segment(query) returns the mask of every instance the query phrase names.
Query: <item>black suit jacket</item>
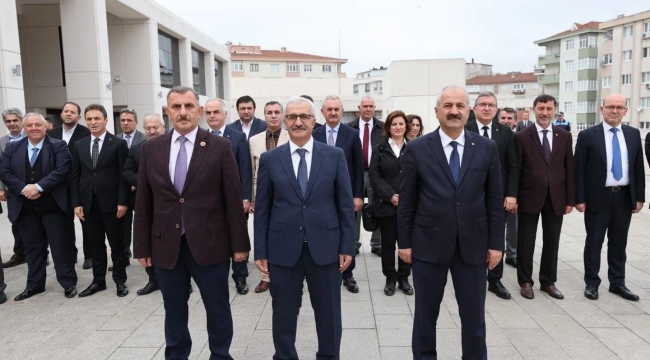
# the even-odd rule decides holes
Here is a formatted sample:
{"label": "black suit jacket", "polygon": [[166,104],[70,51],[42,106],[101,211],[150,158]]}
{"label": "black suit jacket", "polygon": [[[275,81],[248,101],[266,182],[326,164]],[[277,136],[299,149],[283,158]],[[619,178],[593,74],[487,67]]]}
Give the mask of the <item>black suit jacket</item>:
{"label": "black suit jacket", "polygon": [[129,206],[129,192],[130,188],[122,179],[123,166],[126,160],[129,150],[126,142],[107,132],[100,150],[97,166],[93,169],[91,154],[91,135],[75,142],[72,158],[71,183],[71,201],[73,207],[83,206],[84,213],[88,213],[92,204],[93,194],[93,182],[95,186],[96,194],[102,213],[116,213],[118,205]]}
{"label": "black suit jacket", "polygon": [[[78,123],[69,142],[67,145],[71,152],[72,152],[74,144],[79,140],[85,137],[90,135],[90,132],[88,128]],[[63,129],[60,125],[59,127],[52,129],[47,135],[54,139],[63,140]]]}
{"label": "black suit jacket", "polygon": [[[50,193],[59,207],[65,212],[71,215],[72,211],[70,204],[68,175],[71,163],[71,155],[65,142],[54,139],[50,139],[45,136],[41,153],[44,177],[38,183],[45,193]],[[23,138],[22,140],[8,144],[4,152],[0,165],[0,180],[8,187],[9,195],[7,200],[8,204],[8,219],[13,223],[18,219],[25,199],[21,194],[24,187],[28,184],[26,170],[28,159],[28,138]]]}
{"label": "black suit jacket", "polygon": [[[248,145],[245,133],[226,126],[222,136],[230,141],[231,148],[237,163],[239,172],[239,176],[242,187],[243,194],[242,192],[243,199],[252,200],[252,168],[249,143]],[[252,129],[251,127],[251,136],[253,136]]]}
{"label": "black suit jacket", "polygon": [[[340,124],[335,144],[336,147],[343,149],[345,156],[351,181],[352,189],[354,198],[364,198],[364,173],[361,142],[359,138],[359,132],[345,125]],[[323,143],[327,143],[327,139],[329,128],[328,126],[322,126],[313,131],[312,135],[316,141]]]}
{"label": "black suit jacket", "polygon": [[[516,150],[514,138],[514,134],[507,125],[502,125],[496,121],[492,121],[490,138],[497,144],[504,188],[504,197],[517,197],[518,178]],[[466,123],[465,129],[481,135],[483,131],[479,129],[479,125],[482,129],[483,125],[475,121]]]}
{"label": "black suit jacket", "polygon": [[[267,128],[265,121],[258,118],[254,117],[252,121],[251,127],[247,140],[251,137],[266,130]],[[241,120],[236,121],[226,126],[242,132],[243,132]]]}
{"label": "black suit jacket", "polygon": [[463,261],[469,265],[485,264],[488,249],[503,251],[504,245],[505,213],[503,209],[503,189],[498,150],[495,142],[465,130],[465,144],[457,186],[454,181],[438,130],[408,142],[402,163],[402,176],[397,214],[398,242],[400,249],[412,248],[412,256],[419,260],[437,264],[447,263],[453,256],[458,242]]}
{"label": "black suit jacket", "polygon": [[[122,175],[122,179],[127,185],[130,194],[129,196],[130,200],[129,200],[131,209],[135,208],[135,203],[137,187],[138,174],[140,153],[141,153],[141,145],[145,142],[139,142],[139,143],[132,145],[130,149],[126,160],[123,167]],[[136,191],[130,191],[131,186],[136,187]]]}
{"label": "black suit jacket", "polygon": [[370,162],[368,173],[369,181],[373,191],[373,197],[374,206],[373,211],[376,216],[392,216],[396,215],[397,207],[393,205],[391,201],[393,196],[399,193],[401,181],[402,165],[403,155],[408,141],[405,137],[405,142],[402,147],[399,154],[394,153],[387,139],[376,145],[373,149],[372,158]]}
{"label": "black suit jacket", "polygon": [[533,126],[535,122],[531,120],[527,120],[528,124],[529,125],[525,125],[525,121],[523,120],[516,125],[516,131],[518,132],[523,130],[528,127]]}
{"label": "black suit jacket", "polygon": [[[576,204],[586,203],[586,211],[598,211],[604,206],[603,199],[603,189],[606,184],[607,175],[610,170],[607,166],[607,158],[604,128],[602,123],[582,131],[578,135],[574,158]],[[636,202],[645,202],[645,179],[642,147],[640,133],[638,129],[622,124],[621,129],[627,146],[629,167],[630,209],[636,209]]]}
{"label": "black suit jacket", "polygon": [[[374,146],[382,142],[384,138],[385,138],[383,134],[384,122],[377,119],[373,117],[374,123],[370,136],[370,145],[372,149]],[[353,121],[346,124],[347,125],[360,132],[359,122],[362,121],[358,118]]]}

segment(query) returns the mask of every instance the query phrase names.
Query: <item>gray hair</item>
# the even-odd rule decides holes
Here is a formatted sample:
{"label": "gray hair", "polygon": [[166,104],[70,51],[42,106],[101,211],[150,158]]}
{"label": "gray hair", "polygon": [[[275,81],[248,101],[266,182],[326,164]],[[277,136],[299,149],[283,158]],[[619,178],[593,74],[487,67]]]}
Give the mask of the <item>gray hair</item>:
{"label": "gray hair", "polygon": [[289,99],[289,101],[285,104],[284,109],[287,109],[290,104],[304,102],[309,104],[310,105],[312,114],[311,114],[314,118],[315,121],[318,113],[316,108],[313,103],[309,100],[305,98],[298,96],[294,96]]}
{"label": "gray hair", "polygon": [[375,101],[373,97],[368,95],[362,97],[359,104],[365,100],[372,100],[374,104],[375,102]]}
{"label": "gray hair", "polygon": [[167,101],[168,101],[171,94],[173,93],[180,94],[184,94],[188,92],[191,92],[194,96],[198,105],[199,99],[199,95],[192,87],[182,86],[176,86],[172,88],[168,91],[167,97]]}
{"label": "gray hair", "polygon": [[32,117],[36,117],[40,119],[43,123],[45,126],[47,123],[47,122],[43,115],[39,113],[34,112],[30,112],[26,114],[25,115],[23,119],[27,120],[25,119]]}
{"label": "gray hair", "polygon": [[448,85],[450,86],[445,86],[441,91],[440,96],[438,96],[436,103],[436,107],[439,107],[441,102],[442,96],[442,95],[445,91],[454,89],[458,89],[462,90],[467,98],[467,100],[466,102],[469,107],[469,96],[466,90],[462,87],[455,85]]}
{"label": "gray hair", "polygon": [[[330,95],[326,97],[323,102],[322,107],[323,109],[326,102],[332,100],[336,100],[340,102],[343,107],[343,103],[340,97],[335,95]],[[371,99],[373,98],[369,97],[367,97]]]}
{"label": "gray hair", "polygon": [[18,117],[21,122],[22,122],[23,118],[24,118],[21,110],[17,108],[7,108],[6,110],[2,112],[2,117],[4,122],[6,120],[6,116],[10,115],[14,115]]}
{"label": "gray hair", "polygon": [[149,118],[153,117],[157,117],[159,120],[161,125],[165,126],[165,123],[161,115],[157,113],[147,113],[146,115],[145,113],[144,121],[145,121]]}
{"label": "gray hair", "polygon": [[495,100],[495,104],[498,108],[498,102],[496,97],[494,93],[489,91],[485,91],[479,93],[475,101],[475,106],[479,105],[478,104],[479,99],[485,97],[491,97]]}
{"label": "gray hair", "polygon": [[217,101],[218,102],[221,104],[224,111],[227,111],[227,106],[225,100],[218,98],[212,98],[214,99],[210,99],[205,102],[204,106],[206,106],[211,102]]}
{"label": "gray hair", "polygon": [[281,112],[285,112],[284,111],[283,105],[280,102],[276,101],[270,101],[266,103],[264,107],[264,112],[266,112],[266,107],[270,106],[271,105],[276,105],[280,106]]}

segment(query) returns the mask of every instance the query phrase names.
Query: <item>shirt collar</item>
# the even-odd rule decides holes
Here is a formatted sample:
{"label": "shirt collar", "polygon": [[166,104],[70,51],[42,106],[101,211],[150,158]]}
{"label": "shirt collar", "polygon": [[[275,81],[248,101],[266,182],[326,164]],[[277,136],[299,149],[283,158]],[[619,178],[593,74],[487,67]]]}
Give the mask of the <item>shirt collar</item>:
{"label": "shirt collar", "polygon": [[389,145],[392,146],[401,148],[406,142],[406,138],[405,137],[404,142],[402,142],[402,144],[398,146],[394,141],[393,139],[389,137],[388,140]]}
{"label": "shirt collar", "polygon": [[134,130],[133,132],[129,134],[123,133],[123,137],[125,140],[127,136],[131,136],[130,137],[132,140],[135,136],[136,132]]}
{"label": "shirt collar", "polygon": [[[366,122],[360,117],[359,120],[359,127],[360,129],[364,127]],[[369,128],[372,129],[374,125],[374,117],[367,122],[369,124]]]}
{"label": "shirt collar", "polygon": [[334,132],[338,134],[339,129],[341,124],[341,122],[340,122],[337,124],[338,125],[332,128],[327,122],[326,125],[328,130],[327,132],[328,134],[330,129],[334,130]]}
{"label": "shirt collar", "polygon": [[38,144],[34,146],[29,140],[28,143],[28,149],[31,154],[33,148],[38,148],[40,152],[41,148],[42,149],[44,141],[44,139],[42,139]]}
{"label": "shirt collar", "polygon": [[[313,137],[310,138],[310,139],[302,148],[303,149],[307,150],[307,152],[312,153],[313,149],[313,143],[314,145]],[[300,148],[302,147],[300,147],[290,140],[289,143],[291,155],[292,154],[298,149]]]}
{"label": "shirt collar", "polygon": [[[613,127],[604,121],[601,123],[603,124],[604,132],[606,133],[610,131]],[[614,128],[617,128],[621,133],[622,129],[622,123],[618,123],[620,124]]]}
{"label": "shirt collar", "polygon": [[452,142],[450,141],[455,141],[460,145],[464,147],[465,141],[465,133],[464,129],[463,131],[457,139],[453,139],[448,136],[444,131],[440,130],[439,132],[443,148],[447,146]]}
{"label": "shirt collar", "polygon": [[105,138],[107,131],[105,130],[103,134],[98,137],[97,137],[93,135],[91,135],[91,136],[93,142],[95,138],[99,138],[101,143],[102,142],[103,142]]}
{"label": "shirt collar", "polygon": [[267,128],[266,132],[266,136],[268,137],[272,134],[279,136],[281,134],[282,128],[277,129],[279,130],[273,131],[272,131]]}
{"label": "shirt collar", "polygon": [[66,130],[66,128],[62,126],[62,129],[64,133],[73,133],[77,126],[76,124],[72,129],[68,130]]}
{"label": "shirt collar", "polygon": [[12,140],[19,140],[23,138],[26,134],[24,128],[19,134],[19,135],[14,137],[10,132],[8,135],[9,139]]}
{"label": "shirt collar", "polygon": [[487,126],[489,131],[491,132],[492,126],[492,121],[491,121],[486,125],[477,120],[476,119],[476,123],[478,127],[479,132],[480,131],[482,131],[484,126]]}
{"label": "shirt collar", "polygon": [[[198,126],[197,126],[189,133],[183,136],[191,143],[189,144],[194,144],[195,142],[198,130]],[[176,140],[182,135],[175,131],[174,131],[172,135],[172,144],[176,142]]]}
{"label": "shirt collar", "polygon": [[223,136],[225,131],[226,126],[225,122],[224,122],[221,128],[214,130],[210,128],[211,133],[212,131],[216,131],[215,132],[221,131],[221,136]]}
{"label": "shirt collar", "polygon": [[536,126],[536,131],[539,133],[543,131],[544,130],[550,130],[548,131],[552,132],[552,127],[553,125],[551,124],[545,129],[540,126],[537,122],[534,122],[535,128]]}
{"label": "shirt collar", "polygon": [[240,123],[241,121],[242,128],[250,128],[255,119],[255,116],[248,124],[248,125],[242,120],[240,118]]}

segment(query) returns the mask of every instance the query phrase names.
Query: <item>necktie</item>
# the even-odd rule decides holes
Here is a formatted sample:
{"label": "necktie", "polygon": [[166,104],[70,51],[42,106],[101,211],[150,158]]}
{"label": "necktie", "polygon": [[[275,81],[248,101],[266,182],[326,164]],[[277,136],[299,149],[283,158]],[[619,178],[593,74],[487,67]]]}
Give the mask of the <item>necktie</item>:
{"label": "necktie", "polygon": [[621,179],[623,175],[622,166],[621,150],[617,135],[618,130],[617,128],[613,128],[609,130],[613,132],[612,145],[612,166],[611,170],[614,177],[617,181]]}
{"label": "necktie", "polygon": [[269,148],[272,149],[276,148],[275,134],[271,133],[270,135],[270,139]]}
{"label": "necktie", "polygon": [[[335,145],[334,136],[333,138],[334,129],[330,129],[329,132],[328,141],[327,139],[327,144],[333,146]],[[364,138],[365,140],[365,137]]]}
{"label": "necktie", "polygon": [[305,157],[306,151],[305,149],[296,149],[300,157],[300,161],[299,163],[297,180],[301,190],[303,198],[306,196],[307,184],[308,183],[307,166]]}
{"label": "necktie", "polygon": [[548,142],[547,134],[550,130],[542,130],[543,136],[543,154],[547,163],[550,163],[551,154],[551,150],[549,140]]}
{"label": "necktie", "polygon": [[489,128],[488,126],[484,126],[482,127],[483,131],[483,136],[487,138],[489,138],[488,130]]}
{"label": "necktie", "polygon": [[460,161],[459,154],[457,150],[458,143],[456,141],[452,141],[450,144],[453,148],[450,158],[449,163],[451,172],[455,183],[458,184],[458,180],[460,171]]}
{"label": "necktie", "polygon": [[219,136],[221,136],[221,130],[217,131],[212,130],[212,132],[211,130],[212,134]]}
{"label": "necktie", "polygon": [[[174,179],[174,186],[180,195],[182,192],[186,178],[187,172],[187,151],[185,147],[185,142],[187,141],[187,137],[181,136],[177,139],[180,143],[180,148],[177,156],[175,168]],[[185,233],[182,211],[181,209],[181,236]]]}
{"label": "necktie", "polygon": [[33,167],[37,159],[39,150],[38,148],[32,148],[33,153],[30,159],[30,167]]}
{"label": "necktie", "polygon": [[91,155],[92,160],[93,168],[96,168],[97,163],[99,154],[99,146],[98,146],[100,138],[95,138],[93,141],[93,143]]}
{"label": "necktie", "polygon": [[131,135],[126,135],[125,138],[126,139],[128,148],[130,148],[131,144]]}
{"label": "necktie", "polygon": [[363,152],[363,159],[364,169],[367,169],[369,165],[368,159],[369,141],[369,124],[367,121],[365,124],[363,139],[363,146],[362,150]]}

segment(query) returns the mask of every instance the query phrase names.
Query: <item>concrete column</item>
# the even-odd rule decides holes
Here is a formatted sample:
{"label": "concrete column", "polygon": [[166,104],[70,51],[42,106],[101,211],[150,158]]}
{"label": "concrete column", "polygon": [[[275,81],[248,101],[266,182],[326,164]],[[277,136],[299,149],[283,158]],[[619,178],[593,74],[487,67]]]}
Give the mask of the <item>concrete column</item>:
{"label": "concrete column", "polygon": [[[13,72],[18,65],[22,70],[22,66],[20,49],[16,2],[12,1],[0,1],[0,112],[9,107],[14,107],[25,111],[25,101],[23,77]],[[4,126],[0,126],[0,135],[4,135],[8,132]]]}
{"label": "concrete column", "polygon": [[205,69],[206,95],[209,98],[215,98],[216,96],[215,68],[215,56],[213,52],[205,52],[204,57]]}
{"label": "concrete column", "polygon": [[107,128],[110,133],[114,131],[112,87],[105,0],[60,0],[61,19],[69,19],[69,21],[62,21],[62,42],[63,42],[67,100],[76,102],[83,108],[92,103],[102,104],[108,112],[108,123]]}
{"label": "concrete column", "polygon": [[191,41],[187,39],[179,39],[179,53],[180,75],[181,86],[193,87],[192,66]]}

